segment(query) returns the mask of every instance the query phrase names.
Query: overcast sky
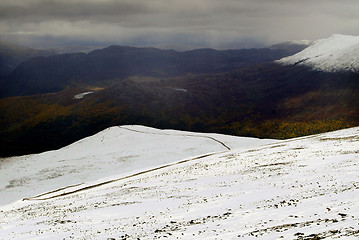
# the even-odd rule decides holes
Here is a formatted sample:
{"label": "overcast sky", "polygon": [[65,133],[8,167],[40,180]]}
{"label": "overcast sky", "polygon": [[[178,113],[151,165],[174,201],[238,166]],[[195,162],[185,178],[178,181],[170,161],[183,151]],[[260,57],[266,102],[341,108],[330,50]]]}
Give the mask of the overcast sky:
{"label": "overcast sky", "polygon": [[359,35],[359,0],[0,0],[0,39],[35,46],[50,46],[80,43],[93,44],[154,45],[172,43],[217,48],[279,43],[288,40],[317,39],[326,38],[335,33],[354,35]]}

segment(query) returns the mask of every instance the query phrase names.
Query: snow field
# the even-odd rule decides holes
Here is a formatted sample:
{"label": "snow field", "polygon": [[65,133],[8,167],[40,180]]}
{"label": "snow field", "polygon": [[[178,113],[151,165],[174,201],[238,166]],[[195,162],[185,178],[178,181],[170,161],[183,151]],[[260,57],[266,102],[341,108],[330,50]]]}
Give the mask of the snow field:
{"label": "snow field", "polygon": [[359,127],[340,131],[278,142],[261,146],[236,149],[152,171],[126,179],[65,196],[43,201],[19,201],[3,207],[0,211],[0,236],[4,239],[156,239],[162,238],[179,239],[308,239],[317,237],[332,239],[357,239],[359,235],[359,174],[358,170],[359,158]]}
{"label": "snow field", "polygon": [[113,175],[122,176],[170,163],[194,156],[215,152],[227,150],[227,147],[232,148],[251,146],[275,142],[275,140],[267,140],[252,138],[237,137],[218,134],[208,134],[184,132],[171,130],[162,130],[141,126],[122,126],[109,128],[99,133],[58,150],[24,156],[0,159],[0,206],[20,199],[37,195],[41,193],[72,185],[90,182],[103,178],[113,179]]}

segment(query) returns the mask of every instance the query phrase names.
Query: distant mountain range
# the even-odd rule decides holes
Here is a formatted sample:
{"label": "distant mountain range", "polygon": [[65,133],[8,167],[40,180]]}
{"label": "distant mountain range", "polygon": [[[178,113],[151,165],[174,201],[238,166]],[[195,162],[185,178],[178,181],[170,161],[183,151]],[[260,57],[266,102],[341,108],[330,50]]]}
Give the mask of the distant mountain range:
{"label": "distant mountain range", "polygon": [[303,64],[285,62],[288,56],[299,56],[309,49],[316,48],[317,42],[300,41],[284,43],[261,49],[226,50],[200,49],[182,52],[152,48],[141,48],[114,46],[86,53],[77,53],[35,57],[22,62],[16,69],[1,79],[0,126],[1,155],[6,156],[37,152],[58,148],[114,125],[138,124],[161,128],[170,128],[182,130],[223,133],[236,135],[283,139],[359,125],[359,72],[355,70],[347,71],[325,71]]}
{"label": "distant mountain range", "polygon": [[79,86],[98,85],[103,86],[105,82],[112,82],[113,79],[119,80],[133,76],[161,78],[176,77],[192,74],[207,74],[222,73],[241,68],[248,65],[269,62],[293,53],[292,49],[274,48],[232,50],[220,51],[212,49],[200,49],[183,52],[179,52],[172,50],[162,50],[154,48],[140,48],[117,46],[112,46],[107,48],[93,51],[87,54],[81,53],[64,54],[44,57],[44,56],[32,58],[21,63],[12,73],[5,77],[2,83],[1,96],[2,97],[37,94],[49,92],[56,92],[64,89],[69,86]]}
{"label": "distant mountain range", "polygon": [[3,76],[8,74],[15,70],[18,65],[22,62],[33,57],[50,55],[50,52],[46,50],[38,50],[21,46],[16,45],[5,42],[0,42],[0,76]]}
{"label": "distant mountain range", "polygon": [[17,45],[2,41],[0,41],[0,77],[8,74],[15,70],[20,64],[28,59],[35,57],[42,56],[48,56],[62,54],[81,52],[87,53],[96,49],[102,48],[97,46],[70,46],[53,48],[45,49],[35,49],[27,47]]}

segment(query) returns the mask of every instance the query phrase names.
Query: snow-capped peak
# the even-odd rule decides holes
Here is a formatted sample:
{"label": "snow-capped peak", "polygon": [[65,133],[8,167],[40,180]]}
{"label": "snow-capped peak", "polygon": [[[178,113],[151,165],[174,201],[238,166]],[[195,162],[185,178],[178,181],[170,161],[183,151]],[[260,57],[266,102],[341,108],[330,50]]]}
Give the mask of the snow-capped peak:
{"label": "snow-capped peak", "polygon": [[312,45],[300,52],[292,56],[286,57],[279,60],[276,62],[286,65],[294,65],[298,64],[308,66],[315,70],[319,70],[327,72],[350,71],[359,71],[359,36],[352,36],[337,34],[333,34],[332,36],[326,39],[322,39],[315,41]]}

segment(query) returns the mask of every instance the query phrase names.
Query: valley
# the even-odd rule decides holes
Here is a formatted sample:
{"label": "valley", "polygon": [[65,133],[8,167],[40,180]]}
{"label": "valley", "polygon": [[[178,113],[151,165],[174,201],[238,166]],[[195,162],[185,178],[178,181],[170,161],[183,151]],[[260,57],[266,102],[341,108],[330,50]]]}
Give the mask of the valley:
{"label": "valley", "polygon": [[308,46],[284,44],[270,48],[220,51],[211,49],[201,49],[183,52],[150,48],[135,48],[114,46],[86,54],[80,53],[34,58],[26,61],[2,81],[3,97],[0,101],[0,125],[1,157],[37,153],[60,148],[112,126],[137,124],[164,129],[172,129],[202,132],[209,132],[261,138],[284,139],[357,126],[359,122],[359,74],[355,72],[327,72],[314,70],[307,66],[295,65],[284,65],[273,61],[296,52]]}

